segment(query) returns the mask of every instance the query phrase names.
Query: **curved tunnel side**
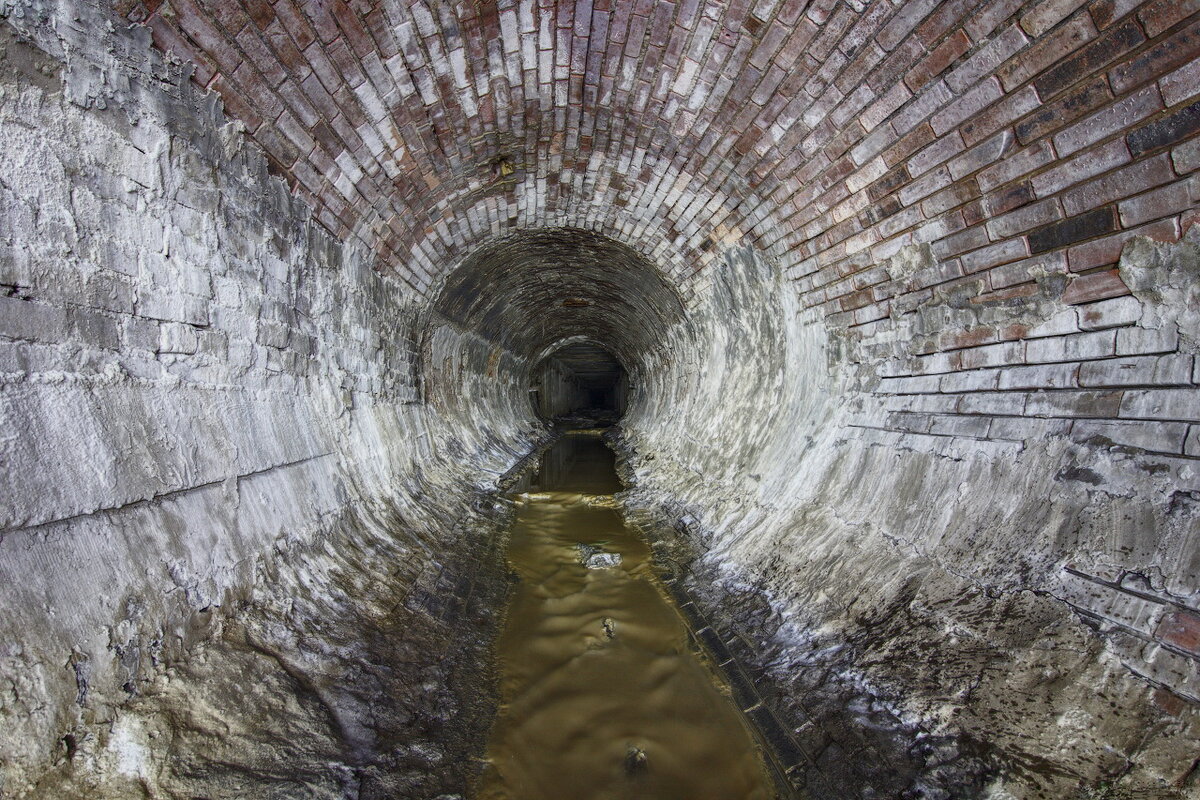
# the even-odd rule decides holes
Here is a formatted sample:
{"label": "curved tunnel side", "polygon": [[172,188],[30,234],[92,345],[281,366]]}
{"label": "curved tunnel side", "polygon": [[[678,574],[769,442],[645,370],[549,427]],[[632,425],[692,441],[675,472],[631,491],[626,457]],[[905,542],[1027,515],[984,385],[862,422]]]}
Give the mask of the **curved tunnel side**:
{"label": "curved tunnel side", "polygon": [[[885,312],[852,298],[801,308],[818,273],[766,258],[736,235],[678,248],[673,204],[652,209],[658,228],[604,223],[604,236],[569,224],[587,216],[532,204],[521,219],[546,227],[505,238],[464,212],[451,220],[478,241],[436,302],[370,265],[375,254],[333,239],[179,69],[91,6],[64,5],[56,18],[20,22],[45,52],[8,42],[2,121],[21,157],[0,167],[22,260],[11,258],[4,379],[6,417],[20,421],[3,441],[10,498],[0,539],[4,624],[4,789],[125,798],[145,786],[202,795],[235,779],[321,797],[431,795],[460,788],[473,730],[490,712],[479,674],[491,612],[503,591],[488,491],[546,430],[528,402],[529,374],[546,351],[583,333],[611,346],[636,385],[622,428],[636,511],[682,534],[670,544],[684,586],[749,667],[805,758],[814,795],[853,797],[863,786],[939,796],[1060,796],[1123,774],[1132,785],[1171,792],[1195,779],[1197,671],[1191,640],[1198,571],[1194,457],[1196,234],[1173,246],[1132,239],[1117,266],[1075,277],[1046,272],[1015,295],[989,291],[982,277],[945,282],[949,246],[906,233],[851,257],[893,301]],[[437,258],[413,262],[408,278],[429,289],[459,240],[436,229]],[[1133,294],[1088,295],[1117,279]],[[695,205],[726,207],[714,191]],[[38,186],[36,204],[12,188]]]}

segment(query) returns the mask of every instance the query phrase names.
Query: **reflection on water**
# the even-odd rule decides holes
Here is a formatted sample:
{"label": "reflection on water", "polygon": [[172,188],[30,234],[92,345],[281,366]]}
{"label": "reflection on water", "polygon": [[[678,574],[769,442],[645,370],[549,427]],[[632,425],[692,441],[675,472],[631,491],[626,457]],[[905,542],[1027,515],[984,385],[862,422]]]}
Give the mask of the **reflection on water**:
{"label": "reflection on water", "polygon": [[480,796],[484,800],[705,800],[766,800],[774,796],[751,737],[730,700],[716,687],[712,675],[689,649],[684,624],[651,574],[649,547],[627,528],[612,505],[611,494],[620,489],[611,452],[596,436],[567,435],[547,455],[533,491],[522,496],[507,559],[520,578],[498,645],[502,707],[489,743],[487,768]]}

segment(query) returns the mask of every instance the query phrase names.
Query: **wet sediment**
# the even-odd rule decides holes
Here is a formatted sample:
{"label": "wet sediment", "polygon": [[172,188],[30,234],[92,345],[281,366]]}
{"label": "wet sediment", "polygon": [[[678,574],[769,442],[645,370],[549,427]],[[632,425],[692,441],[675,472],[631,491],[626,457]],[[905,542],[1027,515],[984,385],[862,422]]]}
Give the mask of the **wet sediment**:
{"label": "wet sediment", "polygon": [[[703,555],[711,534],[697,527],[690,509],[651,498],[635,490],[620,496],[627,523],[641,532],[649,544],[663,583],[732,690],[733,700],[750,721],[782,791],[807,800],[840,800],[875,797],[958,799],[982,797],[985,778],[995,770],[993,759],[977,742],[966,737],[934,733],[896,715],[894,701],[857,680],[851,663],[856,653],[872,646],[865,638],[844,641],[816,638],[798,647],[785,630],[786,622],[761,583],[743,575],[724,574]],[[618,472],[625,481],[632,478],[630,446],[618,430],[608,437],[617,455]],[[894,625],[905,624],[893,608],[878,611]],[[890,629],[871,631],[877,640],[897,635]]]}
{"label": "wet sediment", "polygon": [[689,629],[656,574],[650,547],[637,531],[627,526],[612,497],[620,488],[612,453],[595,433],[577,432],[564,435],[544,456],[539,474],[517,498],[519,512],[510,537],[508,562],[518,581],[497,646],[501,709],[491,736],[480,800],[559,798],[687,798],[774,798],[780,796],[747,723],[690,636]]}

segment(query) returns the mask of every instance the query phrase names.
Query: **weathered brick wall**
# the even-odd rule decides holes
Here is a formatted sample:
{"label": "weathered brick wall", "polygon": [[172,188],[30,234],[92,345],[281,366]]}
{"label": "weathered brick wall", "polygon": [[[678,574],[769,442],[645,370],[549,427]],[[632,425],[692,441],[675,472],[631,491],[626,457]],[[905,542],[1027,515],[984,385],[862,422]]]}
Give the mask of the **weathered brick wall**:
{"label": "weathered brick wall", "polygon": [[[634,367],[642,389],[630,418],[630,442],[655,461],[634,462],[651,500],[687,515],[732,596],[748,587],[774,604],[774,621],[732,616],[781,671],[781,706],[828,766],[848,752],[878,762],[854,737],[874,716],[832,733],[819,712],[869,699],[901,718],[986,741],[1007,770],[992,790],[1026,798],[1064,792],[1129,768],[1139,789],[1197,780],[1186,757],[1197,723],[1197,398],[1196,235],[1200,130],[1200,8],[1177,0],[839,0],[739,2],[408,2],[114,2],[138,35],[194,64],[193,82],[214,91],[328,233],[365,258],[357,280],[405,303],[429,305],[468,251],[518,229],[568,225],[610,236],[657,265],[686,304],[684,324],[665,326]],[[40,330],[62,330],[78,347],[54,352],[87,363],[119,331],[149,324],[149,339],[118,340],[129,364],[186,375],[210,362],[216,376],[258,370],[291,389],[293,368],[306,375],[305,342],[345,341],[320,363],[338,363],[337,382],[408,401],[416,351],[373,325],[392,309],[385,300],[359,307],[345,324],[289,319],[306,295],[287,292],[308,273],[257,276],[249,311],[215,277],[209,289],[148,260],[136,277],[77,267],[101,302],[58,299],[52,281],[13,278],[12,290],[37,286],[7,325],[21,352],[41,353]],[[426,437],[423,422],[366,425],[365,443],[408,436],[419,454],[458,453],[489,442],[490,424],[467,411],[494,406],[516,431],[522,385],[458,382],[459,374],[486,374],[495,344],[454,326],[438,330],[423,386],[460,417],[461,431]],[[66,81],[78,97],[111,103],[124,78],[102,59]],[[43,214],[40,246],[56,247],[66,226]],[[411,474],[372,456],[362,465],[382,479]],[[841,681],[822,706],[800,713],[801,698]],[[216,240],[216,272],[245,245]],[[182,195],[178,216],[212,201]],[[203,141],[220,144],[208,128],[183,135]],[[114,208],[134,199],[109,184]],[[362,366],[335,354],[376,353]],[[142,300],[139,284],[172,289]],[[199,93],[187,114],[211,111]],[[268,196],[302,214],[295,198]],[[89,212],[81,189],[72,215]],[[201,309],[231,307],[205,322]]]}
{"label": "weathered brick wall", "polygon": [[[1192,386],[1188,362],[1170,325],[1139,329],[1140,305],[1116,265],[1122,246],[1137,234],[1172,242],[1197,218],[1200,20],[1188,4],[997,0],[989,2],[683,4],[502,3],[480,7],[268,3],[208,5],[181,0],[170,4],[119,2],[115,10],[151,28],[157,45],[196,62],[195,80],[216,90],[335,233],[364,241],[385,268],[424,293],[459,259],[455,251],[507,230],[568,222],[606,232],[658,259],[690,299],[717,243],[744,242],[777,259],[807,306],[818,307],[883,379],[874,389],[889,417],[870,409],[874,426],[938,435],[1015,440],[1046,430],[1108,431],[1116,441],[1179,456],[1196,456],[1195,411],[1148,411],[1157,387]],[[928,245],[922,259],[899,254],[912,245]],[[985,410],[1005,407],[995,424]],[[1118,420],[1103,427],[1083,419]]]}
{"label": "weathered brick wall", "polygon": [[[0,796],[129,797],[144,791],[205,797],[228,776],[278,770],[276,724],[307,732],[288,749],[294,789],[307,796],[341,796],[346,778],[389,797],[464,786],[469,740],[452,732],[486,707],[487,686],[453,683],[459,647],[479,647],[486,622],[462,625],[467,599],[498,576],[498,550],[487,547],[488,517],[472,504],[531,444],[536,432],[512,354],[504,354],[502,375],[484,376],[495,345],[448,336],[435,353],[456,358],[459,404],[421,404],[419,313],[408,290],[327,233],[206,94],[135,31],[111,28],[103,10],[81,3],[0,7],[0,290],[0,608]],[[364,668],[404,660],[410,670],[394,680],[355,681]],[[170,764],[158,735],[169,730],[176,749]],[[345,648],[330,642],[357,627]],[[397,738],[422,754],[399,752]],[[182,709],[187,723],[166,722]],[[421,762],[437,753],[443,767]]]}
{"label": "weathered brick wall", "polygon": [[[725,8],[694,3],[500,3],[483,7],[334,3],[119,3],[115,10],[152,28],[156,44],[196,63],[195,81],[215,89],[295,184],[319,205],[318,219],[342,236],[358,236],[419,290],[436,282],[451,250],[498,230],[524,227],[556,214],[592,222],[663,253],[660,237],[675,246],[674,259],[704,263],[710,234],[732,228],[788,266],[811,304],[824,303],[847,324],[864,325],[942,285],[982,279],[985,295],[1027,285],[1030,266],[1086,275],[1072,296],[1079,303],[1120,292],[1094,270],[1116,263],[1116,248],[1134,232],[1174,239],[1189,221],[1195,156],[1196,13],[1187,4],[1054,1],[734,3]],[[897,284],[876,267],[913,241],[935,244],[940,270]]]}

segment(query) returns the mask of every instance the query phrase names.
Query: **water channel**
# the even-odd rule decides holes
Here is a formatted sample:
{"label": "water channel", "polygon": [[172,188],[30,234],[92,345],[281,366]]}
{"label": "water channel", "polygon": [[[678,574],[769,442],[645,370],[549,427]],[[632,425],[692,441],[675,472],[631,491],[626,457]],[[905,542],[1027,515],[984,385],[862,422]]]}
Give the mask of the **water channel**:
{"label": "water channel", "polygon": [[519,577],[498,643],[501,708],[490,739],[480,800],[768,800],[776,796],[746,722],[711,669],[691,647],[684,621],[653,573],[649,546],[626,525],[612,496],[620,489],[612,452],[595,433],[575,432],[563,435],[546,454],[531,489],[515,496],[519,510],[510,538],[508,565]]}

